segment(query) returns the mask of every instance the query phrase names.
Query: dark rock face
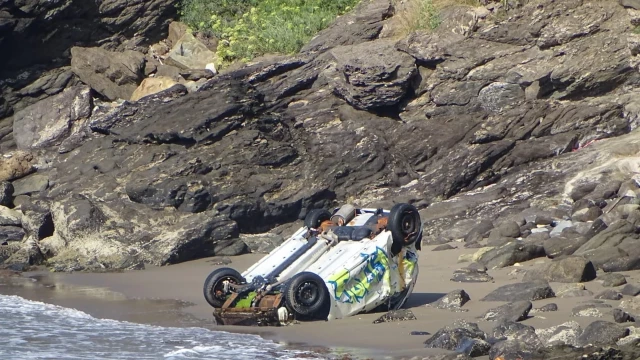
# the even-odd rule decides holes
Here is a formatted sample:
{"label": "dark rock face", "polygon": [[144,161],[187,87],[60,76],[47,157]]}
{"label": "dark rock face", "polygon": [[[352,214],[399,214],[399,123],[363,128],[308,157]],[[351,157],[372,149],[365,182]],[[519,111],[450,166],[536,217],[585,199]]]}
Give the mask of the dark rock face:
{"label": "dark rock face", "polygon": [[539,245],[517,242],[513,242],[491,250],[482,255],[479,261],[487,266],[487,268],[500,268],[513,265],[513,264],[526,261],[545,256],[545,252],[543,247]]}
{"label": "dark rock face", "polygon": [[445,327],[439,330],[431,337],[424,342],[426,348],[437,348],[461,352],[473,357],[485,355],[489,352],[490,346],[486,341],[486,334],[474,323],[470,323],[463,320],[457,320],[451,325]]}
{"label": "dark rock face", "polygon": [[[395,49],[395,41],[379,40],[352,46],[337,47],[329,51],[333,59],[330,63],[329,67],[322,72],[331,90],[357,109],[370,110],[382,107],[396,105],[405,95],[409,88],[409,83],[416,74],[415,60],[410,56]],[[369,56],[362,56],[365,51]]]}
{"label": "dark rock face", "polygon": [[463,290],[454,290],[443,297],[439,299],[431,305],[440,309],[447,309],[454,310],[459,309],[466,303],[470,300],[470,296]]}
{"label": "dark rock face", "polygon": [[615,345],[616,341],[628,335],[629,334],[629,330],[617,324],[605,321],[595,321],[587,326],[578,339],[578,344],[582,346],[592,345],[599,346]]}
{"label": "dark rock face", "polygon": [[516,322],[524,320],[528,317],[529,312],[532,308],[532,303],[529,301],[519,301],[515,302],[509,303],[493,309],[488,310],[485,314],[482,315],[482,318],[486,320],[491,321],[506,322],[504,321]]}
{"label": "dark rock face", "polygon": [[624,311],[620,309],[616,308],[617,309],[613,309],[612,314],[615,322],[618,323],[631,322],[635,322],[635,317]]}
{"label": "dark rock face", "polygon": [[[380,37],[394,9],[389,0],[366,1],[316,37],[295,56],[264,61],[205,80],[195,93],[181,85],[118,107],[94,104],[86,124],[75,132],[64,132],[38,153],[38,173],[49,178],[47,189],[30,194],[50,212],[52,227],[36,236],[52,263],[72,258],[87,262],[92,249],[100,248],[99,261],[115,266],[145,263],[164,264],[227,251],[234,253],[247,251],[248,243],[228,241],[242,234],[262,233],[303,218],[309,209],[331,206],[354,197],[364,206],[386,207],[400,200],[413,203],[421,210],[426,239],[463,239],[475,247],[495,231],[499,245],[480,260],[492,269],[543,256],[582,255],[604,271],[640,268],[630,191],[628,175],[604,166],[630,144],[623,136],[638,125],[637,82],[639,78],[628,38],[630,14],[615,2],[583,3],[542,0],[526,3],[501,23],[476,17],[460,33],[460,20],[446,20],[435,34],[413,34],[397,41]],[[125,97],[140,73],[140,55],[125,59],[110,58],[107,73],[69,63],[70,46],[89,47],[101,42],[105,51],[137,50],[163,33],[167,18],[175,14],[174,3],[161,0],[86,4],[75,1],[40,3],[26,1],[23,8],[8,4],[6,30],[0,42],[0,54],[21,49],[3,62],[3,95],[0,106],[0,150],[14,149],[21,140],[10,116],[41,100],[86,81],[102,98]],[[545,230],[555,240],[599,213],[603,212],[584,233],[569,244],[510,240]],[[582,204],[546,209],[564,196]],[[3,179],[17,179],[25,174],[11,169]],[[529,18],[541,5],[549,16]],[[606,201],[625,198],[620,211]],[[50,65],[38,70],[23,67],[46,61]],[[62,19],[77,19],[66,27],[58,26]],[[488,280],[487,274],[474,273],[472,278]],[[36,54],[26,61],[28,50],[37,48]],[[55,29],[60,32],[39,42]]]}
{"label": "dark rock face", "polygon": [[72,72],[63,67],[69,64],[70,50],[72,46],[101,46],[106,49],[116,50],[133,49],[142,50],[147,46],[165,38],[169,21],[175,18],[177,14],[175,3],[169,0],[133,1],[124,1],[114,0],[96,3],[75,0],[67,1],[47,1],[28,0],[17,3],[11,2],[3,4],[0,43],[0,53],[13,55],[0,58],[0,78],[7,80],[0,86],[5,102],[0,101],[0,119],[36,101],[59,92],[69,85],[78,84]]}
{"label": "dark rock face", "polygon": [[13,198],[14,188],[11,182],[3,181],[1,182],[0,183],[0,205],[4,206],[8,206],[12,204]]}
{"label": "dark rock face", "polygon": [[558,257],[564,255],[571,255],[579,248],[588,241],[588,238],[578,233],[570,233],[564,233],[544,241],[543,244],[544,250],[547,257],[552,258]]}
{"label": "dark rock face", "polygon": [[554,292],[546,281],[532,281],[530,282],[526,282],[504,285],[496,289],[480,300],[482,301],[532,301],[549,298],[555,296]]}

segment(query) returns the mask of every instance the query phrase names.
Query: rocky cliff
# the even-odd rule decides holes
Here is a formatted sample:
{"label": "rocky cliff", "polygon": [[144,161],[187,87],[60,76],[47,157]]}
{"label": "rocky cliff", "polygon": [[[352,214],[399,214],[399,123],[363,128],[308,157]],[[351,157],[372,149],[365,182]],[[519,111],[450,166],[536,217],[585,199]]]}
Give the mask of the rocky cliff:
{"label": "rocky cliff", "polygon": [[[443,22],[434,33],[419,32],[400,37],[389,37],[396,10],[389,0],[364,0],[353,12],[338,19],[294,56],[261,61],[199,81],[197,88],[180,83],[136,101],[105,103],[104,77],[98,82],[76,70],[65,83],[66,67],[52,70],[35,82],[57,89],[43,98],[19,95],[20,101],[4,99],[13,109],[4,156],[0,161],[0,176],[4,181],[0,233],[6,244],[0,248],[0,262],[14,266],[44,263],[57,270],[86,270],[140,268],[147,264],[165,265],[205,256],[230,255],[269,247],[289,234],[287,225],[303,218],[309,209],[350,201],[363,206],[386,207],[401,201],[415,203],[424,217],[427,243],[465,239],[467,246],[487,247],[484,262],[504,266],[527,257],[553,255],[549,241],[560,235],[571,237],[573,246],[556,251],[571,254],[615,221],[633,224],[638,217],[638,173],[639,73],[640,36],[633,31],[640,20],[637,10],[614,1],[527,1],[505,13],[494,3],[481,8],[453,7],[442,14]],[[110,85],[139,84],[146,70],[144,56],[126,52],[130,33],[163,28],[170,2],[155,1],[153,18],[129,17],[136,24],[106,31],[89,39],[63,38],[61,56],[81,39],[88,45],[112,44],[98,51],[120,51],[105,67],[131,70],[103,71]],[[107,25],[133,11],[143,2],[127,2],[128,7],[106,11],[82,9]],[[10,6],[10,14],[33,14],[35,30],[69,9],[48,15],[44,4],[27,11]],[[29,37],[16,26],[0,42],[15,51],[17,41],[27,45]],[[545,230],[554,237],[536,235],[523,251],[522,239]],[[517,235],[499,229],[511,220],[517,224]],[[4,68],[21,70],[18,54]],[[640,256],[620,247],[632,264]],[[632,226],[622,237],[636,238]],[[147,33],[144,38],[147,43],[157,39]],[[599,248],[591,242],[584,252]]]}

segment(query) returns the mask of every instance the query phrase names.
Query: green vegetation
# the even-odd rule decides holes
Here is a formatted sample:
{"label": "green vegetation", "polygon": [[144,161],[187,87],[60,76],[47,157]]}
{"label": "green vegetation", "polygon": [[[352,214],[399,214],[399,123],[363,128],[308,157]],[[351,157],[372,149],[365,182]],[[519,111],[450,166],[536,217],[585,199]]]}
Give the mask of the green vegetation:
{"label": "green vegetation", "polygon": [[395,17],[396,36],[404,36],[415,31],[434,31],[441,23],[441,12],[446,9],[453,6],[459,6],[463,5],[476,7],[480,5],[479,0],[405,0],[403,1],[397,0],[395,5],[398,11]]}
{"label": "green vegetation", "polygon": [[223,66],[237,60],[248,61],[258,56],[271,53],[286,54],[295,53],[315,35],[334,21],[337,17],[352,9],[360,0],[191,0],[183,0],[180,19],[196,31],[211,31],[219,40],[217,51],[219,66]]}

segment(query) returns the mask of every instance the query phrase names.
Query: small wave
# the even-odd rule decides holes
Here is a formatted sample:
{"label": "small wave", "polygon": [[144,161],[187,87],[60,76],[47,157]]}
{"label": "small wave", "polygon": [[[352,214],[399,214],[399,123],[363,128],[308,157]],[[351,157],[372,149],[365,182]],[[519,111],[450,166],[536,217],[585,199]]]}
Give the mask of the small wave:
{"label": "small wave", "polygon": [[257,335],[232,333],[193,327],[189,328],[176,328],[132,323],[123,321],[96,318],[79,310],[24,299],[20,297],[0,295],[0,359],[54,359],[69,360],[93,358],[108,359],[210,359],[223,360],[300,359],[327,359],[321,355],[306,351],[283,349],[281,345],[265,340]]}

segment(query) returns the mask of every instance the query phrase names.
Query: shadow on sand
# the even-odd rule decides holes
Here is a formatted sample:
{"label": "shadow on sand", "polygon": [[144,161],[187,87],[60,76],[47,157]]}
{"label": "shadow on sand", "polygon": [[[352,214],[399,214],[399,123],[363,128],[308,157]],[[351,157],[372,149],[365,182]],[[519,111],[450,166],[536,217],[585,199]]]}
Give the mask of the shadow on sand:
{"label": "shadow on sand", "polygon": [[417,293],[413,292],[409,297],[404,304],[403,308],[407,308],[423,306],[431,303],[436,301],[447,294],[443,293]]}

